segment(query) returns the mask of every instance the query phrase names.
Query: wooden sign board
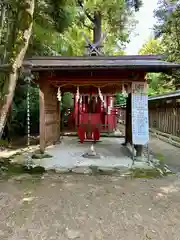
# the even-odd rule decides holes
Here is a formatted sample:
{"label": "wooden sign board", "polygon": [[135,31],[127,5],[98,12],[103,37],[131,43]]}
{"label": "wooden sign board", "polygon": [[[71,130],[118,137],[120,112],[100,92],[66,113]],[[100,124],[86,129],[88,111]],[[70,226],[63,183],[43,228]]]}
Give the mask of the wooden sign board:
{"label": "wooden sign board", "polygon": [[147,84],[143,82],[135,82],[137,83],[132,83],[132,140],[133,144],[138,145],[145,145],[148,143],[149,139],[149,126],[148,107],[148,101],[147,88]]}

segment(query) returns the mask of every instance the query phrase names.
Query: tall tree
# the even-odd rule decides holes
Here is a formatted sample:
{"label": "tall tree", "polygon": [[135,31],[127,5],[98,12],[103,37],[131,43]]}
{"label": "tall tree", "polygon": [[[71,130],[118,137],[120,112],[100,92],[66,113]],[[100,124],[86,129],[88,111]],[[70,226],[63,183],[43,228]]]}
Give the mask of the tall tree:
{"label": "tall tree", "polygon": [[[161,41],[163,46],[164,46],[165,53],[168,61],[180,63],[180,33],[179,29],[180,23],[180,1],[176,0],[164,1],[166,0],[161,0],[160,2],[159,0],[159,5],[155,12],[155,15],[158,21],[158,22],[155,26],[155,33],[157,37],[161,37]],[[176,86],[180,84],[180,71],[175,71],[171,78],[164,76],[165,77],[167,82],[170,81],[174,85]]]}
{"label": "tall tree", "polygon": [[[28,55],[34,54],[39,55],[39,54],[48,55],[84,55],[85,38],[82,36],[82,32],[93,41],[93,34],[94,36],[94,42],[101,37],[101,31],[105,32],[107,35],[103,49],[105,54],[112,55],[124,54],[123,49],[128,39],[129,33],[135,24],[133,17],[133,9],[134,7],[137,11],[140,6],[140,1],[120,0],[117,1],[113,0],[100,0],[96,1],[88,0],[67,0],[69,1],[61,0],[44,0],[47,4],[43,4],[42,0],[38,0],[35,10],[35,18],[32,39],[28,53]],[[99,12],[99,16],[97,16],[97,12]]]}
{"label": "tall tree", "polygon": [[93,43],[98,43],[100,48],[100,41],[103,30],[107,35],[107,45],[109,41],[114,45],[114,50],[118,48],[118,42],[122,49],[123,44],[127,42],[129,35],[129,31],[131,31],[133,26],[132,17],[133,14],[132,7],[138,10],[142,2],[138,0],[133,1],[123,0],[116,0],[118,1],[110,0],[99,0],[95,1],[89,0],[77,0],[78,4],[81,9],[79,12],[80,18],[84,25],[88,27],[93,33],[91,36]]}
{"label": "tall tree", "polygon": [[11,2],[6,5],[7,9],[7,13],[12,15],[15,17],[16,12],[16,18],[13,19],[13,33],[8,35],[7,41],[8,45],[10,44],[10,47],[8,46],[9,54],[7,61],[11,66],[11,67],[5,79],[1,95],[0,104],[0,139],[2,136],[3,130],[5,125],[8,112],[11,105],[14,94],[15,89],[18,76],[18,72],[21,66],[28,47],[29,41],[31,35],[33,23],[33,19],[35,0],[24,0],[20,1],[15,1]]}
{"label": "tall tree", "polygon": [[65,52],[67,48],[66,46],[67,42],[66,35],[68,34],[64,32],[67,28],[69,33],[69,27],[72,23],[75,17],[75,11],[76,13],[75,5],[70,6],[71,0],[36,0],[33,29],[32,36],[28,50],[28,55],[58,55],[62,52]]}
{"label": "tall tree", "polygon": [[[2,0],[0,14],[0,54],[1,63],[10,63],[12,72],[9,72],[7,78],[0,77],[0,88],[2,88],[0,99],[0,136],[1,136],[9,107],[11,104],[18,75],[18,72],[25,54],[32,55],[80,55],[84,54],[84,39],[81,32],[85,32],[92,40],[94,35],[94,42],[98,41],[102,31],[108,34],[104,49],[104,52],[108,54],[124,54],[122,50],[124,45],[127,41],[129,32],[133,26],[133,7],[137,11],[141,3],[139,0],[117,0],[100,0],[96,1],[88,0],[81,1],[75,0],[23,0]],[[33,16],[35,17],[33,22],[28,20],[26,26],[23,27],[26,17],[26,13],[32,2],[35,4],[34,13],[32,12],[28,16],[31,21]],[[22,36],[29,28],[29,33],[26,39]],[[24,45],[23,55],[21,54]],[[20,61],[17,56],[20,54]],[[22,17],[24,13],[23,21],[22,25]]]}
{"label": "tall tree", "polygon": [[[60,53],[61,46],[59,46],[59,40],[64,41],[59,37],[59,33],[66,29],[72,20],[73,15],[72,8],[65,8],[68,1],[62,0],[19,0],[3,0],[1,4],[0,27],[0,52],[2,51],[0,58],[1,63],[10,64],[11,68],[10,72],[4,77],[1,73],[0,82],[0,137],[2,136],[2,132],[5,124],[8,111],[12,101],[17,80],[19,75],[18,73],[25,55],[52,55]],[[13,105],[13,115],[15,112],[17,117],[16,105],[21,101],[15,101]],[[21,103],[25,103],[23,97]],[[16,87],[21,88],[21,84]],[[34,89],[35,93],[36,89]]]}

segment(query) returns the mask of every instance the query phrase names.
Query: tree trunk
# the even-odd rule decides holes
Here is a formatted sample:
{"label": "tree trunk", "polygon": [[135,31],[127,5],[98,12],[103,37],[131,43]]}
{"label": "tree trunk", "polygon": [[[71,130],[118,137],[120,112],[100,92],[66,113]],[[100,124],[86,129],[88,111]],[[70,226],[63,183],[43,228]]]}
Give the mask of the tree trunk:
{"label": "tree trunk", "polygon": [[5,18],[6,8],[4,4],[2,3],[0,6],[1,7],[0,22],[0,45],[1,43],[2,37],[2,33],[4,29],[5,22]]}
{"label": "tree trunk", "polygon": [[[0,139],[2,136],[3,130],[5,126],[6,121],[8,112],[12,102],[17,81],[18,75],[19,70],[22,65],[27,49],[29,44],[29,40],[31,36],[33,23],[33,19],[35,0],[24,0],[22,4],[23,4],[23,8],[21,5],[20,11],[18,15],[20,19],[19,25],[18,23],[19,28],[17,31],[17,36],[15,40],[14,41],[12,52],[14,55],[14,50],[16,50],[15,54],[16,55],[11,57],[10,62],[11,60],[11,71],[9,72],[4,85],[3,89],[2,98],[0,104]],[[19,35],[21,38],[22,42],[20,45],[19,40]]]}
{"label": "tree trunk", "polygon": [[102,25],[102,17],[100,12],[95,12],[94,15],[94,21],[93,36],[93,43],[98,43],[96,42],[100,41],[101,37]]}
{"label": "tree trunk", "polygon": [[16,39],[16,35],[15,34],[17,30],[17,25],[16,27],[17,21],[11,12],[7,10],[6,19],[8,19],[7,23],[5,27],[6,27],[6,32],[4,36],[5,43],[4,46],[4,50],[2,58],[2,63],[4,64],[8,63],[10,55],[10,51],[11,52],[14,45],[15,39]]}

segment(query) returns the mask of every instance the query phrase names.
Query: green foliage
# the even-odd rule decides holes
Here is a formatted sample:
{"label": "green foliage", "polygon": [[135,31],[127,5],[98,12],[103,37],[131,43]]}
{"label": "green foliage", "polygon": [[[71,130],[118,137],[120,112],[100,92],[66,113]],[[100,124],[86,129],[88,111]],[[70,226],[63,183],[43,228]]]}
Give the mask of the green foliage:
{"label": "green foliage", "polygon": [[[173,62],[180,63],[180,33],[179,29],[180,23],[180,5],[176,4],[180,1],[176,0],[173,0],[169,1],[161,0],[160,4],[158,8],[155,12],[158,22],[158,23],[155,27],[155,29],[156,35],[161,37],[161,44],[162,44],[164,48],[164,52],[167,57],[167,61]],[[177,85],[175,84],[180,84],[180,72],[176,71],[178,72],[173,73],[173,74],[172,78],[168,79],[166,76],[166,82],[170,81],[175,86]],[[170,6],[172,8],[173,6],[173,10],[170,10]]]}
{"label": "green foliage", "polygon": [[156,55],[161,54],[159,55],[163,54],[164,51],[163,46],[161,43],[162,42],[158,39],[151,38],[146,42],[145,42],[139,51],[139,54],[142,55],[152,55],[150,54],[154,55],[152,54]]}
{"label": "green foliage", "polygon": [[[93,25],[92,20],[95,11],[100,11],[102,16],[102,32],[107,33],[107,38],[104,42],[104,53],[110,55],[120,55],[124,54],[124,49],[125,45],[128,41],[129,33],[133,29],[135,22],[133,18],[134,12],[134,7],[137,11],[141,4],[139,0],[134,1],[120,0],[114,1],[116,0],[86,0],[82,1],[68,0],[36,0],[35,11],[33,23],[33,32],[28,49],[27,56],[38,55],[48,56],[57,55],[73,56],[84,55],[85,51],[85,39],[82,32],[92,40],[92,33]],[[6,0],[4,4],[5,8],[1,7],[1,14],[3,9],[5,9],[5,18],[0,26],[0,61],[5,62],[16,55],[18,45],[23,43],[23,37],[19,29],[22,24],[21,28],[26,27],[28,21],[32,21],[27,16],[23,16],[19,10],[22,6],[18,0]],[[26,123],[26,116],[27,102],[26,98],[27,88],[27,84],[21,79],[19,79],[15,94],[11,113],[8,119],[8,128],[12,136],[13,135],[25,135],[27,126]],[[31,134],[38,133],[39,129],[39,103],[38,88],[32,83],[30,90],[30,105],[31,127]],[[71,108],[73,105],[72,96],[68,93],[63,98],[62,108],[64,109]],[[17,46],[13,45],[14,39],[16,39]],[[4,84],[0,80],[0,86]],[[123,102],[124,100],[120,98],[120,102]],[[82,2],[82,7],[78,4]],[[17,18],[22,21],[17,22]]]}
{"label": "green foliage", "polygon": [[72,24],[76,12],[74,6],[68,6],[68,1],[58,0],[39,0],[36,2],[35,13],[33,28],[33,32],[30,44],[27,55],[29,56],[36,55],[49,55],[47,56],[56,55],[67,55],[68,49],[69,51],[69,46],[71,41],[69,41],[68,46],[66,45],[69,39],[68,40],[66,36],[68,31],[67,32],[68,27]]}
{"label": "green foliage", "polygon": [[[155,15],[158,21],[154,28],[156,36],[161,37],[158,39],[149,39],[142,47],[139,52],[141,54],[162,54],[167,57],[165,60],[172,62],[180,63],[180,33],[179,29],[180,23],[180,6],[175,7],[173,12],[169,9],[178,2],[177,0],[169,1],[161,0],[158,7],[155,12]],[[173,72],[172,76],[164,74],[151,73],[147,75],[149,86],[149,95],[154,95],[172,91],[176,89],[176,85],[180,83],[180,72],[176,71],[177,72]]]}
{"label": "green foliage", "polygon": [[117,93],[116,96],[116,105],[121,106],[126,104],[126,97],[122,96],[124,95],[120,93]]}
{"label": "green foliage", "polygon": [[[36,1],[35,15],[33,29],[33,35],[30,42],[28,51],[28,55],[54,55],[60,52],[56,51],[62,47],[58,45],[59,39],[59,35],[58,31],[63,31],[64,27],[62,26],[68,24],[63,24],[63,18],[65,23],[66,19],[64,17],[58,16],[59,19],[55,19],[52,18],[53,11],[55,10],[55,1],[45,0]],[[25,1],[13,1],[7,0],[3,6],[5,6],[5,17],[0,27],[0,45],[2,46],[3,54],[0,55],[0,62],[12,62],[15,57],[20,45],[24,44],[23,33],[22,29],[26,28],[29,23],[33,19],[30,19],[28,14],[22,8]],[[27,128],[26,120],[27,102],[26,96],[27,90],[27,84],[23,82],[23,79],[19,79],[18,84],[16,88],[14,100],[11,109],[6,126],[7,130],[5,134],[7,137],[7,134],[11,136],[18,135],[22,136],[26,134]],[[38,104],[39,96],[38,89],[33,83],[30,89],[30,106],[31,134],[39,132],[39,102]],[[2,88],[4,84],[4,79],[5,78],[1,77],[0,82],[0,87]],[[57,20],[61,23],[61,30],[57,24]],[[63,12],[62,8],[58,11],[65,13],[65,3],[64,6],[64,12]]]}
{"label": "green foliage", "polygon": [[68,92],[64,93],[64,94],[62,98],[62,109],[68,110],[66,109],[70,108],[73,108],[74,104],[73,98],[73,94],[69,92]]}
{"label": "green foliage", "polygon": [[175,86],[170,82],[166,82],[166,78],[167,76],[163,74],[157,73],[149,73],[147,77],[148,79],[149,86],[148,91],[148,93],[150,96],[155,95],[161,94],[174,91],[175,90]]}
{"label": "green foliage", "polygon": [[[154,95],[161,94],[175,90],[175,87],[172,80],[172,76],[169,76],[165,74],[159,73],[148,73],[146,77],[149,85],[149,87],[148,91],[149,95]],[[139,51],[139,54],[144,55],[152,55],[150,54],[159,55],[164,55],[166,52],[166,47],[161,40],[157,39],[150,38],[142,47]]]}
{"label": "green foliage", "polygon": [[[102,16],[102,31],[106,33],[107,37],[104,43],[104,53],[110,55],[124,54],[123,49],[124,49],[129,37],[129,33],[134,27],[136,22],[134,21],[132,7],[138,8],[142,4],[137,0],[132,5],[132,1],[118,0],[119,1],[109,0],[102,0],[94,1],[90,0],[78,1],[68,0],[70,1],[58,0],[44,0],[46,4],[41,0],[38,0],[36,4],[35,13],[35,18],[31,43],[28,53],[28,55],[67,55],[84,55],[85,51],[85,40],[82,32],[92,40],[92,30],[94,26],[92,22],[94,11],[100,11]],[[82,8],[79,4],[80,1],[82,4]]]}
{"label": "green foliage", "polygon": [[[19,79],[19,80],[18,84],[16,88],[14,100],[12,106],[11,112],[9,117],[8,120],[10,123],[10,127],[9,131],[10,136],[16,136],[16,135],[20,136],[24,136],[27,132],[27,119],[26,121],[27,115],[27,83],[25,83],[23,79]],[[30,87],[30,112],[31,130],[31,134],[35,134],[39,132],[39,90],[36,86],[32,84]]]}
{"label": "green foliage", "polygon": [[62,0],[47,0],[48,7],[47,12],[53,21],[53,24],[55,28],[58,32],[62,32],[67,28],[69,27],[73,20],[75,12],[75,9],[73,5],[72,7],[66,2],[68,1]]}
{"label": "green foliage", "polygon": [[[135,12],[133,10],[134,6],[137,10],[139,6],[140,8],[141,3],[140,1],[114,0],[98,0],[94,1],[90,0],[81,0],[79,6],[81,6],[81,12],[79,10],[77,15],[79,19],[79,22],[77,21],[78,26],[81,26],[81,31],[84,32],[85,26],[88,26],[88,29],[92,30],[94,26],[94,13],[99,12],[102,19],[102,32],[106,33],[107,37],[103,44],[104,46],[104,53],[110,55],[116,55],[124,50],[125,46],[129,39],[129,35],[136,23],[133,17]],[[92,40],[93,38],[91,30],[88,34],[86,31],[86,35]],[[81,22],[81,24],[78,23]]]}

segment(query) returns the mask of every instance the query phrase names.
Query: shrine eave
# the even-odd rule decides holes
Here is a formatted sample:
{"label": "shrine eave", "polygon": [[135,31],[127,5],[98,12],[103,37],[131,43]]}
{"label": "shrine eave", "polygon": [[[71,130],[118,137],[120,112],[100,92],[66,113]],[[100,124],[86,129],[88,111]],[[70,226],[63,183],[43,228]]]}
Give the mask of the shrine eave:
{"label": "shrine eave", "polygon": [[165,100],[169,99],[180,98],[180,90],[177,90],[177,91],[165,93],[163,94],[152,96],[149,97],[149,101],[153,101],[167,99]]}
{"label": "shrine eave", "polygon": [[79,70],[104,69],[134,70],[138,71],[151,72],[163,72],[168,73],[174,70],[180,69],[180,64],[170,63],[172,62],[166,62],[162,60],[162,56],[151,55],[143,56],[138,55],[130,56],[124,55],[126,56],[118,56],[110,57],[106,56],[88,57],[63,57],[59,56],[49,57],[33,57],[25,60],[23,64],[24,66],[28,66],[32,68],[32,71],[45,71],[52,70],[56,71],[67,70]]}

